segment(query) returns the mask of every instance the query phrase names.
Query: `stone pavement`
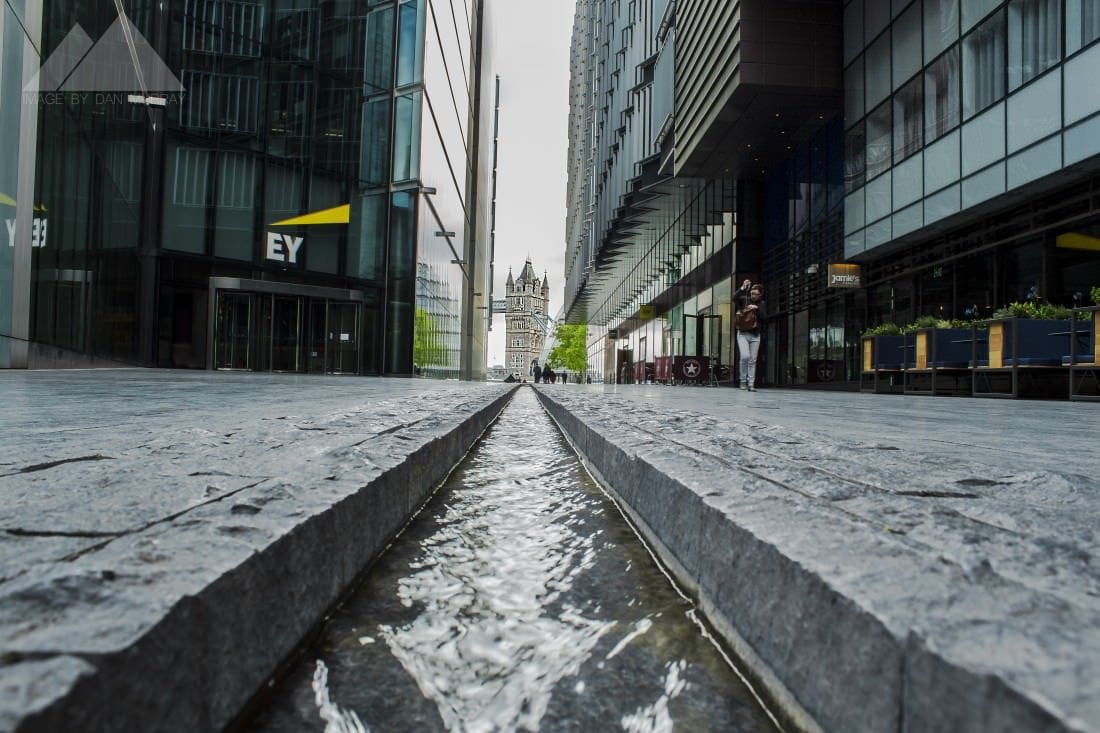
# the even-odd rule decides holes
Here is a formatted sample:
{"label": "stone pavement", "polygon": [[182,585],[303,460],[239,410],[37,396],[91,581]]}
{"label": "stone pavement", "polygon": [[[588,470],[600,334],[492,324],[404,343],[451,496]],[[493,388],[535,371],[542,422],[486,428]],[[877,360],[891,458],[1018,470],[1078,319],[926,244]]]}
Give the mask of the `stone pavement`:
{"label": "stone pavement", "polygon": [[[837,731],[1100,731],[1100,573],[1096,568],[1100,506],[1099,405],[768,390],[752,394],[723,388],[538,385],[552,414],[701,605],[796,729]],[[411,380],[132,370],[0,373],[0,730],[219,730],[227,724],[462,456],[508,400],[512,386]]]}
{"label": "stone pavement", "polygon": [[539,385],[545,403],[594,473],[613,491],[677,577],[696,595],[721,634],[753,668],[753,675],[796,728],[843,731],[1100,731],[1100,457],[1097,450],[1100,407],[1094,404],[765,390],[755,393],[704,387]]}
{"label": "stone pavement", "polygon": [[508,400],[509,385],[428,381],[133,370],[0,373],[0,442],[0,731],[220,730],[232,719],[452,469]]}

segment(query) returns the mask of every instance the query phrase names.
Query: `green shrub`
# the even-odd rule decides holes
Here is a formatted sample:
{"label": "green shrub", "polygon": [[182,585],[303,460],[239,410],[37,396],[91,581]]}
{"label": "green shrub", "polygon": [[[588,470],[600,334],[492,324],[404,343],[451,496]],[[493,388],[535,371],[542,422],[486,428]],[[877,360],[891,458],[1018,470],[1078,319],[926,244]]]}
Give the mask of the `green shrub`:
{"label": "green shrub", "polygon": [[1100,286],[1096,286],[1091,289],[1090,293],[1092,301],[1096,305],[1100,305]]}
{"label": "green shrub", "polygon": [[1012,317],[1030,319],[1055,320],[1064,320],[1070,318],[1071,310],[1067,307],[1045,302],[1027,301],[1029,302],[1014,302],[993,312],[993,319],[1003,319]]}
{"label": "green shrub", "polygon": [[866,337],[885,335],[901,335],[903,332],[901,328],[895,324],[891,323],[884,323],[865,329],[862,335]]}

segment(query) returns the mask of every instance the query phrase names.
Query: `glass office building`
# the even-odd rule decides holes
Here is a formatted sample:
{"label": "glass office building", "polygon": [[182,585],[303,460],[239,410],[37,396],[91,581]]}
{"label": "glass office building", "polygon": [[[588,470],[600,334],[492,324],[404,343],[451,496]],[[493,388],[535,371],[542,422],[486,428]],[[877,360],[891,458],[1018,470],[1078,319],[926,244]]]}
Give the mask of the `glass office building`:
{"label": "glass office building", "polygon": [[1100,159],[1100,89],[1095,81],[1100,69],[1100,5],[1090,0],[917,0],[889,3],[855,0],[845,5],[845,257],[863,263],[868,323],[910,321],[924,314],[956,319],[975,312],[984,315],[1007,303],[1037,296],[1062,305],[1087,304],[1089,288],[1100,283]]}
{"label": "glass office building", "polygon": [[[789,292],[804,292],[785,276],[795,249],[822,248],[827,234],[839,250],[842,205],[839,109],[842,103],[840,4],[815,2],[625,0],[611,3],[579,3],[573,31],[565,306],[568,321],[591,323],[590,366],[606,381],[622,380],[624,361],[634,367],[626,371],[642,379],[646,365],[668,357],[688,356],[721,369],[736,362],[730,305],[735,283],[747,278],[768,283],[768,300],[789,309]],[[792,339],[786,313],[773,321],[772,350]],[[775,351],[767,362],[774,367],[789,357]]]}
{"label": "glass office building", "polygon": [[1089,290],[1100,283],[1100,96],[1100,5],[1092,0],[837,0],[831,2],[725,3],[712,0],[627,0],[579,6],[574,30],[566,310],[570,320],[595,324],[591,361],[615,379],[623,353],[637,362],[669,355],[704,356],[728,365],[737,359],[729,327],[731,289],[745,277],[764,282],[770,312],[759,371],[769,384],[854,386],[859,377],[861,332],[881,322],[906,324],[925,314],[949,319],[988,315],[1009,302],[1035,297],[1065,305],[1088,304]]}
{"label": "glass office building", "polygon": [[[156,366],[314,373],[483,376],[487,321],[478,307],[488,291],[488,132],[477,123],[487,118],[489,62],[482,50],[488,11],[478,0],[431,3],[426,0],[189,0],[125,2],[121,17],[112,3],[72,1],[5,4],[8,17],[19,7],[28,17],[4,23],[0,129],[5,176],[21,171],[19,180],[0,179],[3,202],[21,215],[0,267],[0,365],[40,366],[103,362]],[[24,57],[22,71],[6,62],[22,46],[42,49],[42,59]]]}

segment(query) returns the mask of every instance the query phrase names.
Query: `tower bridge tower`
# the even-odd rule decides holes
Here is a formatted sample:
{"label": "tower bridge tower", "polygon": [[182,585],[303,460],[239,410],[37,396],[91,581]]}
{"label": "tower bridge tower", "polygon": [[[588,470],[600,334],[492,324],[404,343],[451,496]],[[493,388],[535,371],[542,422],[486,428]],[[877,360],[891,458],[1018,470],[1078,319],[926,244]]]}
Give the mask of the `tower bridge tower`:
{"label": "tower bridge tower", "polygon": [[529,257],[519,276],[514,279],[510,268],[506,284],[507,309],[506,316],[506,370],[518,379],[529,378],[532,367],[540,358],[547,336],[549,288],[545,273],[541,281],[535,273]]}

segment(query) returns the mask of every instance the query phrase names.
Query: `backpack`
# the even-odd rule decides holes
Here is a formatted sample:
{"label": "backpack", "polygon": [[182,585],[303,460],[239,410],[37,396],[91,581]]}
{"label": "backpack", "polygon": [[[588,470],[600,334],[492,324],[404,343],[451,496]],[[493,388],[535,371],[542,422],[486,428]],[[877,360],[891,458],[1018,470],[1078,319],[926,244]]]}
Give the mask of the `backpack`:
{"label": "backpack", "polygon": [[735,326],[738,331],[755,331],[758,326],[757,314],[756,309],[739,310],[735,314]]}

